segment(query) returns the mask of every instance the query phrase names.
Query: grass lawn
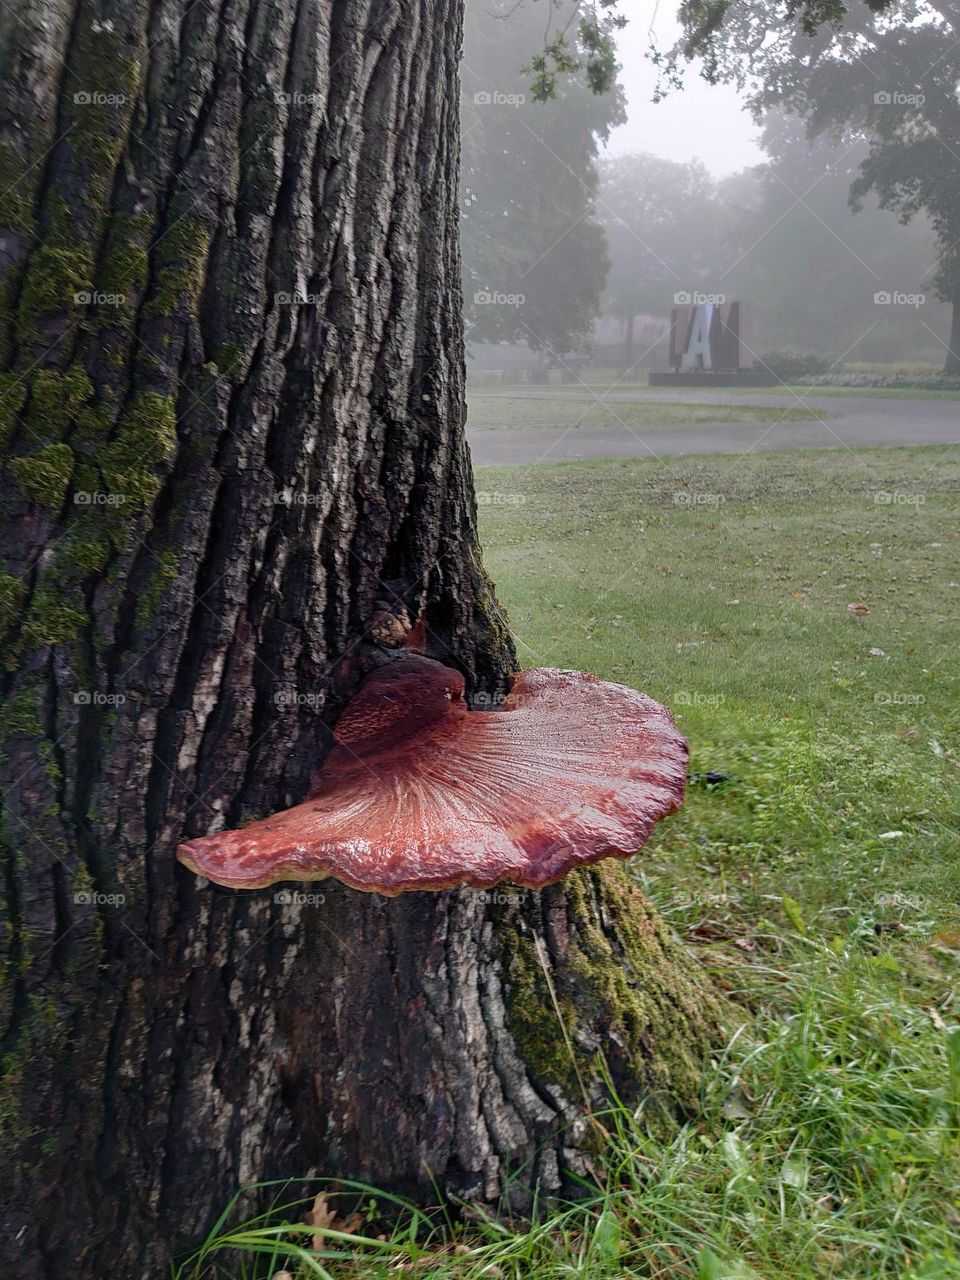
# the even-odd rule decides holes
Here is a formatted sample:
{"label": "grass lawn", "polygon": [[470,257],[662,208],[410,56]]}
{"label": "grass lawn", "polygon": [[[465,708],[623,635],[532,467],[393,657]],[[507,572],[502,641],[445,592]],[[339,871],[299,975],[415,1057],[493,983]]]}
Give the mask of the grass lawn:
{"label": "grass lawn", "polygon": [[[759,836],[757,821],[776,836],[778,866],[815,922],[822,903],[836,911],[838,856],[851,859],[848,892],[868,905],[878,891],[926,893],[931,903],[960,898],[960,850],[948,843],[959,834],[943,825],[958,776],[951,745],[960,726],[960,559],[955,531],[960,510],[960,456],[944,448],[883,450],[679,460],[668,468],[650,461],[618,461],[520,469],[486,468],[477,481],[492,500],[481,509],[487,564],[511,618],[523,664],[575,666],[644,689],[673,708],[694,749],[692,770],[734,772],[741,781],[709,795],[697,793],[663,847],[699,882],[704,871],[689,864],[690,845],[719,839],[713,820],[728,812],[723,843]],[[768,834],[750,854],[750,867],[763,875],[773,870]],[[881,832],[906,826],[904,836],[878,841],[872,827]],[[810,850],[829,841],[829,864]],[[846,607],[866,603],[870,613],[857,618]]]}
{"label": "grass lawn", "polygon": [[680,460],[673,466],[637,461],[483,470],[477,486],[504,499],[481,509],[486,561],[511,618],[523,664],[577,666],[643,689],[671,705],[691,743],[694,780],[685,810],[665,824],[631,867],[649,895],[738,1006],[743,1021],[705,1072],[703,1117],[665,1138],[647,1133],[643,1117],[612,1109],[604,1189],[587,1203],[549,1214],[527,1231],[486,1222],[442,1231],[413,1213],[391,1239],[328,1231],[320,1256],[297,1251],[287,1226],[254,1225],[217,1243],[179,1276],[372,1276],[422,1275],[480,1280],[617,1280],[624,1275],[679,1280],[953,1280],[960,1275],[960,772],[960,563],[956,533],[960,511],[960,458],[947,449],[913,449]]}
{"label": "grass lawn", "polygon": [[[530,428],[562,428],[615,426],[640,427],[655,425],[689,425],[732,422],[753,422],[764,423],[787,420],[822,420],[829,415],[799,405],[787,409],[766,406],[645,401],[639,395],[636,403],[617,401],[608,406],[597,403],[579,403],[590,396],[572,396],[567,400],[553,395],[538,399],[529,394],[524,397],[483,396],[481,392],[472,392],[470,399],[468,423],[471,430]],[[578,391],[576,386],[562,390]]]}

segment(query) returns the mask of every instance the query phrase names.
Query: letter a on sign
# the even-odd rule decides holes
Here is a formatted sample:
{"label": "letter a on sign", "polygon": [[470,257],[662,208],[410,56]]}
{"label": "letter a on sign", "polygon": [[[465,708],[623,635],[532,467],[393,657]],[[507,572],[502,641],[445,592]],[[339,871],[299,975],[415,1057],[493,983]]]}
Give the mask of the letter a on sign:
{"label": "letter a on sign", "polygon": [[685,352],[681,356],[680,367],[683,369],[712,368],[710,341],[710,334],[713,315],[713,303],[704,303],[696,306],[691,324]]}

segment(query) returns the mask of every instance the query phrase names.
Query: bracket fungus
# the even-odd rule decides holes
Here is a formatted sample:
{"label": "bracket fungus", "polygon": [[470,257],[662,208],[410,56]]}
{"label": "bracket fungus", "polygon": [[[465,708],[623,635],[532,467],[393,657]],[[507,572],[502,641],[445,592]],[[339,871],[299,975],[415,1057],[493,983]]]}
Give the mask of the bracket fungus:
{"label": "bracket fungus", "polygon": [[527,670],[515,677],[502,710],[478,711],[467,708],[463,675],[430,658],[406,653],[369,673],[333,727],[334,742],[304,803],[238,830],[219,832],[181,844],[178,856],[185,865],[218,884],[236,888],[260,888],[280,881],[334,878],[355,889],[392,895],[407,891],[448,889],[461,884],[485,889],[505,880],[533,889],[554,882],[573,869],[609,857],[628,857],[643,845],[657,821],[681,807],[688,750],[667,709],[640,693],[583,673],[546,669]]}

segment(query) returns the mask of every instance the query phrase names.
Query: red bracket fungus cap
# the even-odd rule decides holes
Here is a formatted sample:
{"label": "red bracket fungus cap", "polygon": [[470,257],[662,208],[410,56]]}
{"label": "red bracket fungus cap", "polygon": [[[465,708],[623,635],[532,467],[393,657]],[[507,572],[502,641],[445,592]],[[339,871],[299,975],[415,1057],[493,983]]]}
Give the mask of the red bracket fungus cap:
{"label": "red bracket fungus cap", "polygon": [[644,844],[656,822],[683,804],[688,747],[665,708],[639,692],[579,672],[533,669],[516,676],[502,711],[472,711],[465,705],[463,675],[426,657],[404,656],[376,669],[365,680],[334,726],[334,741],[306,802],[238,830],[220,832],[181,844],[178,858],[195,872],[227,887],[259,888],[284,880],[336,879],[356,889],[392,895],[406,891],[447,889],[462,884],[484,889],[505,880],[533,889],[554,882],[576,867],[608,857],[628,857]]}

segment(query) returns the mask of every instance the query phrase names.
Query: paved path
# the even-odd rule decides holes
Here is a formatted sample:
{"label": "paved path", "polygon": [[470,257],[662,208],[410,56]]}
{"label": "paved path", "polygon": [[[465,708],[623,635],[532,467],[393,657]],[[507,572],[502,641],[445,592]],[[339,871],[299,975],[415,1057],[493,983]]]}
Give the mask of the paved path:
{"label": "paved path", "polygon": [[[792,395],[711,393],[678,389],[666,392],[611,392],[601,398],[603,403],[668,401],[672,402],[737,404],[787,409],[798,404],[824,413],[824,420],[646,426],[630,428],[616,424],[599,427],[470,430],[468,421],[468,437],[475,465],[518,465],[611,457],[658,457],[700,453],[735,453],[787,449],[827,449],[848,446],[892,446],[960,443],[960,400],[916,399],[805,395],[801,401]],[[521,398],[582,400],[585,409],[592,399],[584,392],[545,391],[473,392],[470,398],[474,403],[486,398]]]}

